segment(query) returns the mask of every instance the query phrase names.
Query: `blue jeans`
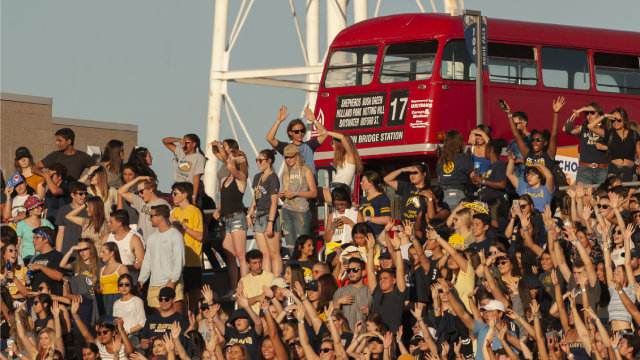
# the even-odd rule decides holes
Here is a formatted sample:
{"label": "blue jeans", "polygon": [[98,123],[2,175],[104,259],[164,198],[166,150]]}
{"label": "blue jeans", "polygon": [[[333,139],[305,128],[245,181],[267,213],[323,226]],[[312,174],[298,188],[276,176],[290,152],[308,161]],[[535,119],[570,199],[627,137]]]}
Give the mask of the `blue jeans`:
{"label": "blue jeans", "polygon": [[450,189],[446,189],[448,190],[443,190],[444,194],[444,202],[448,205],[451,210],[455,209],[461,201],[465,196],[465,194],[462,190]]}
{"label": "blue jeans", "polygon": [[576,178],[576,183],[580,182],[586,185],[589,184],[603,184],[607,177],[608,168],[592,168],[583,166],[579,166],[577,171]]}
{"label": "blue jeans", "polygon": [[297,211],[282,208],[282,228],[285,232],[285,241],[291,256],[293,253],[296,240],[300,235],[310,235],[310,230],[311,214],[309,210],[300,212],[305,225],[303,226]]}

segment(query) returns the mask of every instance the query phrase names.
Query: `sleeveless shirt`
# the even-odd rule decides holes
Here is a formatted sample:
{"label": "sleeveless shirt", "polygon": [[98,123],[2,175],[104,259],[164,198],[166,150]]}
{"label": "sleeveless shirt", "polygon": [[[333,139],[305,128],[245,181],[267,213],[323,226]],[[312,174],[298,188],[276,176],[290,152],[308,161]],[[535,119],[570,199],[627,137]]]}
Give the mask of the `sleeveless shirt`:
{"label": "sleeveless shirt", "polygon": [[240,191],[238,187],[236,178],[230,175],[233,179],[229,185],[225,187],[226,179],[222,182],[222,185],[220,191],[221,202],[220,207],[220,214],[224,216],[227,215],[242,211],[244,211],[244,205],[243,200],[244,193]]}
{"label": "sleeveless shirt", "polygon": [[[289,181],[288,191],[297,191],[302,192],[309,191],[309,187],[305,175],[308,168],[309,167],[305,167],[301,177],[299,169],[289,169],[289,179],[283,179],[283,185],[285,181]],[[282,207],[285,209],[292,211],[296,211],[296,207],[293,203],[295,202],[299,211],[302,212],[308,211],[310,207],[307,198],[299,197],[299,196],[292,199],[284,201]]]}

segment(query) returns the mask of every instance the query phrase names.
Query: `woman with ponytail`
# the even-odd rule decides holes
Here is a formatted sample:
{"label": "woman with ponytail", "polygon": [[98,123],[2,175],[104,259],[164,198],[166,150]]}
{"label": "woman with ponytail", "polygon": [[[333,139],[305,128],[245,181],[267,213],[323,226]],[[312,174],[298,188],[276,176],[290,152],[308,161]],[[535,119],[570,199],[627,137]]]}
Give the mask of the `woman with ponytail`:
{"label": "woman with ponytail", "polygon": [[[170,137],[162,140],[163,144],[174,153],[177,163],[177,167],[173,177],[174,182],[187,182],[192,183],[194,187],[191,202],[195,205],[200,184],[200,177],[204,174],[205,168],[206,158],[201,148],[201,143],[199,137],[195,134],[186,134],[183,139]],[[173,143],[178,142],[180,146],[180,149]]]}
{"label": "woman with ponytail", "polygon": [[263,269],[278,275],[282,269],[282,261],[280,253],[280,236],[281,226],[278,211],[278,195],[280,187],[280,182],[277,174],[273,169],[273,165],[275,158],[276,150],[272,149],[267,149],[261,151],[256,160],[260,173],[256,174],[252,183],[254,190],[254,197],[248,211],[247,218],[248,227],[253,228],[255,232],[256,241],[259,249],[263,254]]}

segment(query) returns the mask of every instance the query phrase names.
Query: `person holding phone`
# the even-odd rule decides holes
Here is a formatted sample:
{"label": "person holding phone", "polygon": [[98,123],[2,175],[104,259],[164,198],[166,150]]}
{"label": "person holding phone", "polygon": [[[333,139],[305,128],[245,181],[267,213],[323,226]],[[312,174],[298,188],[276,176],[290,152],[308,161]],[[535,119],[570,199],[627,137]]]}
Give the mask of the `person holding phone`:
{"label": "person holding phone", "polygon": [[325,230],[324,238],[327,245],[331,244],[335,247],[345,242],[350,242],[352,230],[356,223],[364,222],[364,218],[357,208],[352,206],[350,195],[346,189],[342,188],[335,188],[332,192],[332,203],[334,208],[333,212],[329,214],[328,220],[329,226]]}
{"label": "person holding phone", "polygon": [[[517,129],[516,130],[527,147],[527,149],[530,145],[531,134],[528,128],[528,116],[525,112],[517,111],[511,114],[511,116]],[[516,156],[516,162],[514,172],[520,179],[525,180],[524,173],[524,162],[523,155],[522,155],[514,138],[507,144],[507,151],[513,152]],[[509,114],[509,107],[503,99],[498,100],[501,110]],[[512,186],[509,183],[508,186]]]}
{"label": "person holding phone", "polygon": [[[467,154],[472,158],[474,164],[474,168],[478,169],[479,174],[475,176],[480,176],[489,170],[490,162],[486,157],[485,153],[487,145],[491,139],[492,133],[492,127],[482,124],[477,126],[470,132],[468,141],[467,143],[472,147],[467,150]],[[476,167],[476,164],[480,165]]]}
{"label": "person holding phone", "polygon": [[[580,182],[584,184],[601,184],[606,180],[609,165],[607,159],[607,145],[603,136],[597,134],[588,128],[589,123],[597,119],[601,119],[604,114],[602,107],[598,103],[592,102],[583,107],[574,111],[563,127],[563,130],[566,134],[579,137],[580,141],[579,154],[579,164],[576,176],[576,183]],[[608,129],[608,121],[605,119],[598,122],[596,126],[601,129]],[[583,123],[577,126],[573,126],[574,121],[582,113],[584,114]]]}

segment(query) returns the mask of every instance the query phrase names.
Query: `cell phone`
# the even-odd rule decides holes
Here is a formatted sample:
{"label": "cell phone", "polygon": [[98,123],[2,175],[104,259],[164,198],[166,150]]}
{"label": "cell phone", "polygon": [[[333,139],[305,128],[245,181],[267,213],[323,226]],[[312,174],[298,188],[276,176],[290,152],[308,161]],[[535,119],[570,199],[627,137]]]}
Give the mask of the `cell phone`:
{"label": "cell phone", "polygon": [[519,205],[519,200],[513,200],[512,203],[513,207],[515,207],[517,209]]}
{"label": "cell phone", "polygon": [[476,168],[474,168],[474,176],[477,177],[479,176],[479,170]]}
{"label": "cell phone", "polygon": [[504,100],[500,99],[498,100],[500,108],[504,111],[508,110],[506,103],[505,104]]}

